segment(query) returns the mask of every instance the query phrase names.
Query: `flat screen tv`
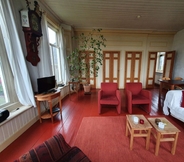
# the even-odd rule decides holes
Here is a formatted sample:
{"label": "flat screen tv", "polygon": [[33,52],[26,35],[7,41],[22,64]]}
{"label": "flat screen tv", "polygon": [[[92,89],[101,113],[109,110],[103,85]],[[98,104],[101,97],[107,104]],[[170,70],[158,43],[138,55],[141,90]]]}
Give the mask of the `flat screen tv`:
{"label": "flat screen tv", "polygon": [[39,78],[37,79],[38,93],[40,94],[41,93],[45,93],[54,88],[55,88],[55,76],[49,76],[51,77],[47,77]]}

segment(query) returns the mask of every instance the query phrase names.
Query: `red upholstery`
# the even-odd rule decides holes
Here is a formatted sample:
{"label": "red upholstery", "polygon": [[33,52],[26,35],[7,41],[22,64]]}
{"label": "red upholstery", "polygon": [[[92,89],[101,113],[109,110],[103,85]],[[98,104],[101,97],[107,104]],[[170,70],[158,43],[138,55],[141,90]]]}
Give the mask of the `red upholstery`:
{"label": "red upholstery", "polygon": [[102,105],[115,105],[117,109],[118,114],[122,113],[121,112],[121,97],[119,89],[118,91],[118,87],[117,83],[101,83],[101,88],[98,92],[98,110],[99,114],[101,113]]}
{"label": "red upholstery", "polygon": [[132,105],[136,104],[141,105],[143,106],[144,110],[148,113],[152,112],[151,111],[151,92],[147,90],[143,90],[142,87],[142,83],[138,82],[139,83],[135,83],[129,82],[131,83],[126,83],[125,87],[127,99],[128,112],[131,114],[132,114]]}
{"label": "red upholstery", "polygon": [[34,148],[33,148],[24,154],[22,155],[16,160],[13,162],[91,162],[89,158],[77,147],[76,146],[72,147],[67,144],[62,134],[59,133],[55,135]]}

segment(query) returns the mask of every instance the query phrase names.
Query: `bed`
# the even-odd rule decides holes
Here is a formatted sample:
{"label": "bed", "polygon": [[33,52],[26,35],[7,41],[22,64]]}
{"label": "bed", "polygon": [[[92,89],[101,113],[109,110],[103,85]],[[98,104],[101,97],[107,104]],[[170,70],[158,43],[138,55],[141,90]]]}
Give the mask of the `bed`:
{"label": "bed", "polygon": [[171,90],[166,93],[165,101],[164,99],[163,113],[166,115],[170,115],[169,114],[181,121],[184,122],[184,109],[182,106],[181,108],[182,96],[182,91],[184,90]]}

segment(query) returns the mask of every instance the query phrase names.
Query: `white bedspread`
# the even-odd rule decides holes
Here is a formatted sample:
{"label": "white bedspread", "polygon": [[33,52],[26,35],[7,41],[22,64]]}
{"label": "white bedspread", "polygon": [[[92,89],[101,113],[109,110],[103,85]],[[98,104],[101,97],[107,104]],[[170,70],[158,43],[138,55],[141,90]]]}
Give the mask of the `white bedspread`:
{"label": "white bedspread", "polygon": [[165,115],[169,115],[168,107],[170,110],[170,112],[172,116],[184,122],[184,108],[181,107],[180,104],[181,106],[182,96],[182,90],[171,90],[167,92],[164,102],[163,112]]}

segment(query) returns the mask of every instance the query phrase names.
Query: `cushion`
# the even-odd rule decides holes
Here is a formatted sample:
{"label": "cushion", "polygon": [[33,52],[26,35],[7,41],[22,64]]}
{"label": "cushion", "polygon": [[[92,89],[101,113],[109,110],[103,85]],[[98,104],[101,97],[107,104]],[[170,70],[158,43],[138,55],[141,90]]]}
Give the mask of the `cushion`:
{"label": "cushion", "polygon": [[17,160],[15,162],[49,162],[53,162],[57,161],[71,148],[66,142],[62,135],[59,132],[58,134],[47,140],[41,144],[23,155]]}
{"label": "cushion", "polygon": [[181,107],[183,107],[184,109],[184,91],[182,91],[182,98]]}
{"label": "cushion", "polygon": [[138,82],[134,83],[130,82],[131,83],[126,83],[125,91],[126,90],[131,91],[132,95],[139,95],[141,93],[142,89],[142,83]]}
{"label": "cushion", "polygon": [[77,147],[75,146],[73,147],[59,159],[57,162],[90,162],[90,159]]}
{"label": "cushion", "polygon": [[150,103],[150,99],[145,97],[141,95],[132,95],[132,104],[149,104]]}
{"label": "cushion", "polygon": [[99,104],[110,105],[118,105],[119,103],[119,101],[116,96],[110,95],[104,95],[106,96],[102,96],[99,102],[101,103]]}
{"label": "cushion", "polygon": [[102,90],[102,96],[112,96],[116,95],[116,90],[105,90],[107,91]]}

